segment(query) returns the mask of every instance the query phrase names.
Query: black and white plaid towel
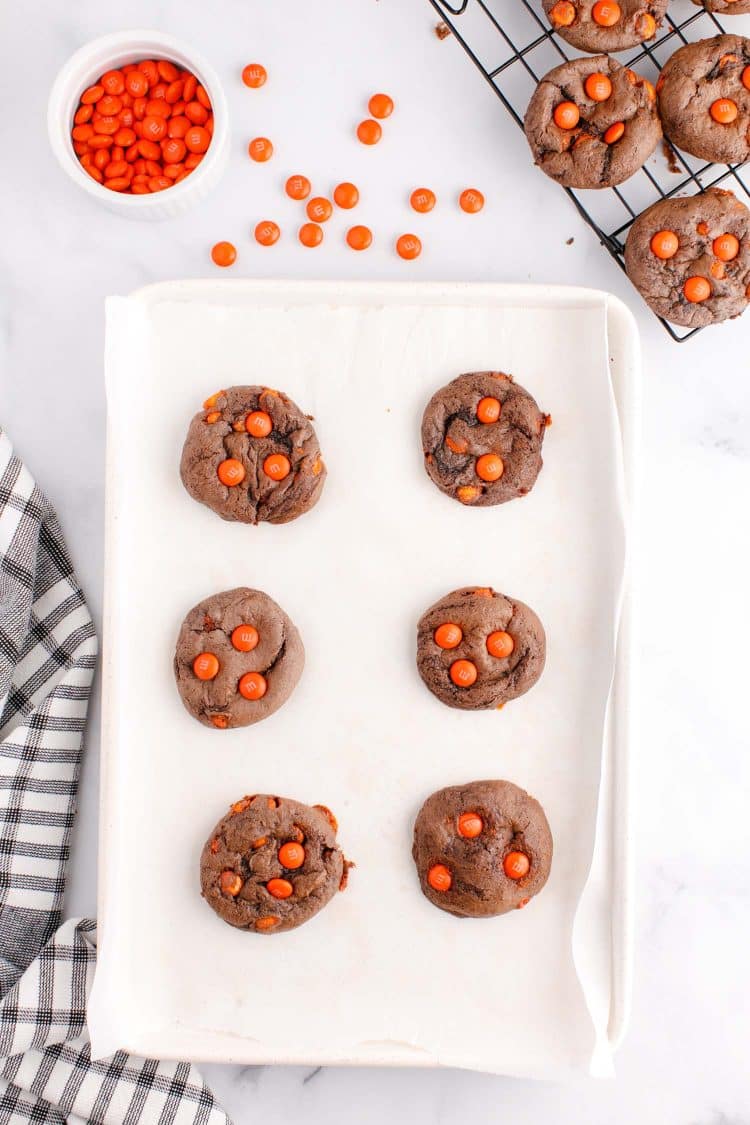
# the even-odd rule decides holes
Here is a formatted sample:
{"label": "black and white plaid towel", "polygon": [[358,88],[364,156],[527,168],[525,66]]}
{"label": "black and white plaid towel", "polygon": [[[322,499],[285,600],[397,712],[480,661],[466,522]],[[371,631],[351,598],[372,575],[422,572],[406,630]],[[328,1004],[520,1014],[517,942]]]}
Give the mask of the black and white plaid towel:
{"label": "black and white plaid towel", "polygon": [[135,1058],[119,1052],[108,1060],[92,1063],[86,1025],[86,1003],[96,959],[96,923],[89,920],[69,920],[58,929],[75,807],[82,742],[97,649],[93,625],[52,509],[0,430],[0,1124],[63,1122],[228,1125],[228,1120],[192,1065]]}

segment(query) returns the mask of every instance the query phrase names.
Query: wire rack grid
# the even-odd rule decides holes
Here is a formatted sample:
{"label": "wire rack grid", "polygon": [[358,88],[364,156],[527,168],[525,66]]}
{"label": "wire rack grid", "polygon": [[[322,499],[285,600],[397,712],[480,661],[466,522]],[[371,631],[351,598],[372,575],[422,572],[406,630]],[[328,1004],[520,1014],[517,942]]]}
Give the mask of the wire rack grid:
{"label": "wire rack grid", "polygon": [[[526,108],[537,83],[554,66],[576,55],[550,27],[537,0],[428,0],[521,129]],[[705,163],[677,150],[665,141],[638,173],[617,187],[585,191],[564,188],[577,210],[624,272],[624,244],[634,219],[652,203],[681,194],[693,194],[721,184],[735,191],[744,202],[750,204],[747,166]],[[684,0],[672,0],[671,9],[653,41],[614,57],[655,83],[662,66],[677,48],[689,42],[727,32],[715,15]],[[703,330],[676,327],[659,317],[666,331],[676,342],[683,342]],[[684,11],[683,19],[674,16],[677,9]]]}

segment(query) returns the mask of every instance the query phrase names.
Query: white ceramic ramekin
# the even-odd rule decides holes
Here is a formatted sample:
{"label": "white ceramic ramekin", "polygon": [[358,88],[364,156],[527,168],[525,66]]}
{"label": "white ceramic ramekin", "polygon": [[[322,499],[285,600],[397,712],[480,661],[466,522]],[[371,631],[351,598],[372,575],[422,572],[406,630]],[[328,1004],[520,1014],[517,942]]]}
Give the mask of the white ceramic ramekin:
{"label": "white ceramic ramekin", "polygon": [[[83,46],[64,65],[53,84],[48,105],[48,130],[51,146],[61,166],[74,182],[105,207],[123,216],[138,219],[159,220],[180,215],[203,199],[218,182],[225,168],[229,151],[229,131],[228,110],[225,95],[215,72],[198,53],[167,34],[156,31],[129,30],[106,35]],[[214,111],[214,130],[211,143],[202,161],[192,174],[175,186],[153,194],[135,195],[119,193],[106,188],[87,174],[73,150],[71,132],[74,117],[82,92],[107,70],[143,59],[167,59],[193,72],[208,92]]]}

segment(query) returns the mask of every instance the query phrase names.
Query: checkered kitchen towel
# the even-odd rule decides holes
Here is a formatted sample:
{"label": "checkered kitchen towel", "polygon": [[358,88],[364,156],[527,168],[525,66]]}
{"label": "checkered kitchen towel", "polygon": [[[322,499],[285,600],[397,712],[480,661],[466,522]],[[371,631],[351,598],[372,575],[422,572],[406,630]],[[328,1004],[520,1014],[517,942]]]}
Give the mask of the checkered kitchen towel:
{"label": "checkered kitchen towel", "polygon": [[88,920],[69,920],[59,928],[83,737],[97,648],[93,625],[52,509],[0,430],[0,1124],[63,1122],[229,1125],[195,1068],[183,1063],[163,1063],[131,1057],[121,1052],[106,1060],[92,1064],[85,1022],[87,994],[92,981],[96,955],[96,924]]}

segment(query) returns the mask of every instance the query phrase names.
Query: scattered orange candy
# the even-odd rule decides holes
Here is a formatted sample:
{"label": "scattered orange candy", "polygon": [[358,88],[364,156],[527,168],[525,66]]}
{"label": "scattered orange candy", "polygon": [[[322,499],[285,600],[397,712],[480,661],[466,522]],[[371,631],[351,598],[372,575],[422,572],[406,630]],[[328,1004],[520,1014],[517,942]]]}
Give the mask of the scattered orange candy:
{"label": "scattered orange candy", "polygon": [[737,104],[729,98],[719,98],[712,103],[709,109],[712,119],[718,123],[725,124],[730,124],[737,118],[738,112]]}
{"label": "scattered orange candy", "polygon": [[408,260],[412,260],[416,258],[421,254],[422,246],[420,239],[416,235],[410,234],[404,234],[397,239],[396,248],[398,255],[403,259]]}
{"label": "scattered orange candy", "polygon": [[608,76],[600,72],[595,72],[587,77],[584,86],[586,93],[593,101],[600,102],[606,101],[612,95],[612,83]]}
{"label": "scattered orange candy", "polygon": [[655,233],[650,240],[650,248],[653,254],[658,258],[662,260],[668,260],[674,256],[679,248],[679,241],[677,236],[674,232],[667,230],[663,230]]}
{"label": "scattered orange candy", "polygon": [[467,660],[462,659],[454,661],[450,668],[450,678],[455,685],[462,688],[470,688],[476,681],[478,673],[475,663]]}
{"label": "scattered orange candy", "polygon": [[290,462],[286,456],[282,454],[271,454],[263,461],[263,471],[269,478],[277,482],[285,479],[291,471],[291,466]]}
{"label": "scattered orange candy", "polygon": [[743,70],[741,77],[741,81],[743,85],[746,89],[750,89],[750,66],[746,66]]}
{"label": "scattered orange candy", "polygon": [[259,635],[257,629],[253,626],[249,624],[241,624],[234,629],[231,635],[231,642],[233,646],[237,651],[248,652],[255,649],[259,641]]}
{"label": "scattered orange candy", "polygon": [[377,121],[370,119],[361,121],[357,128],[357,136],[361,143],[369,146],[377,144],[380,140],[382,135],[382,129]]}
{"label": "scattered orange candy", "polygon": [[258,701],[267,693],[267,682],[264,676],[259,673],[249,672],[242,676],[238,685],[238,691],[244,698],[250,701]]}
{"label": "scattered orange candy", "polygon": [[448,650],[455,648],[459,645],[463,637],[463,633],[461,629],[457,624],[451,623],[444,623],[437,628],[434,633],[434,638],[435,642],[441,649]]}
{"label": "scattered orange candy", "polygon": [[220,876],[220,888],[222,892],[235,898],[241,891],[243,884],[242,877],[230,870],[224,870]]}
{"label": "scattered orange candy", "polygon": [[459,197],[459,204],[462,210],[467,213],[476,213],[482,210],[485,201],[482,193],[477,189],[470,188],[462,191]]}
{"label": "scattered orange candy", "polygon": [[740,246],[739,240],[732,233],[726,233],[717,237],[713,242],[713,253],[723,262],[728,262],[734,260],[737,256],[739,252]]}
{"label": "scattered orange candy", "polygon": [[622,122],[616,122],[605,131],[603,139],[608,144],[614,144],[622,138],[625,132],[625,124]]}
{"label": "scattered orange candy", "polygon": [[434,207],[436,203],[436,197],[434,192],[428,188],[418,188],[411,193],[410,202],[411,207],[416,211],[420,213],[426,213],[431,211]]}
{"label": "scattered orange candy", "polygon": [[523,852],[514,851],[507,854],[503,861],[503,867],[506,874],[510,879],[517,880],[522,878],[529,872],[530,864],[528,857]]}
{"label": "scattered orange candy", "polygon": [[271,432],[273,428],[273,421],[266,411],[253,411],[246,416],[245,423],[246,431],[254,437],[261,438],[268,436]]}
{"label": "scattered orange candy", "polygon": [[493,482],[498,480],[502,477],[504,470],[504,465],[502,460],[498,454],[491,453],[480,456],[477,460],[475,466],[475,471],[480,478],[486,482]]}
{"label": "scattered orange candy", "polygon": [[276,243],[280,236],[280,228],[276,223],[270,220],[264,220],[257,224],[254,233],[256,241],[260,244],[266,246],[270,246]]}
{"label": "scattered orange candy", "polygon": [[268,138],[262,137],[257,137],[250,141],[248,147],[248,152],[251,159],[256,162],[265,162],[269,160],[273,154],[273,144]]}
{"label": "scattered orange candy", "polygon": [[379,93],[372,96],[368,103],[368,110],[373,118],[384,119],[390,116],[394,108],[394,104],[392,98],[386,94]]}
{"label": "scattered orange candy", "polygon": [[307,203],[306,212],[310,220],[317,223],[326,222],[331,216],[333,208],[329,200],[323,197],[314,197]]}
{"label": "scattered orange candy", "polygon": [[692,303],[700,303],[706,300],[711,294],[711,286],[709,281],[703,276],[691,276],[685,282],[683,288],[683,292],[686,299]]}
{"label": "scattered orange candy", "polygon": [[597,0],[592,9],[591,15],[594,22],[604,27],[611,27],[618,23],[621,18],[621,10],[620,5],[613,0]]}
{"label": "scattered orange candy", "polygon": [[568,0],[557,0],[549,12],[549,18],[555,27],[559,27],[570,26],[574,21],[576,17],[576,10],[573,4]]}
{"label": "scattered orange candy", "polygon": [[236,487],[244,480],[246,473],[245,468],[239,460],[233,458],[229,458],[221,462],[217,469],[217,474],[221,482],[228,487]]}
{"label": "scattered orange candy", "polygon": [[458,817],[457,826],[458,834],[464,838],[471,839],[478,837],[483,830],[484,824],[480,815],[474,812],[467,812],[462,814]]}
{"label": "scattered orange candy", "polygon": [[246,65],[242,72],[242,80],[245,85],[250,88],[258,88],[264,85],[267,80],[267,70],[260,64],[255,63]]}
{"label": "scattered orange candy", "polygon": [[305,852],[303,847],[299,844],[295,842],[289,842],[282,845],[278,853],[278,859],[282,866],[290,870],[297,870],[303,865],[305,858]]}
{"label": "scattered orange candy", "polygon": [[219,662],[215,654],[206,652],[198,655],[193,662],[193,671],[196,677],[203,681],[208,681],[214,679],[218,673],[219,669]]}
{"label": "scattered orange candy", "polygon": [[303,224],[300,228],[298,234],[299,240],[305,247],[317,247],[323,240],[324,235],[322,228],[318,225],[312,222]]}
{"label": "scattered orange candy", "polygon": [[501,412],[501,404],[499,400],[493,397],[483,397],[477,405],[476,414],[478,421],[484,424],[493,424],[499,419]]}
{"label": "scattered orange candy", "polygon": [[359,202],[359,192],[357,188],[353,183],[347,182],[342,182],[335,187],[333,194],[333,199],[337,206],[343,209],[352,209]]}
{"label": "scattered orange candy", "polygon": [[488,652],[494,657],[498,659],[506,659],[513,651],[515,646],[513,638],[506,632],[502,630],[491,632],[486,640],[486,647]]}
{"label": "scattered orange candy", "polygon": [[346,240],[349,246],[354,250],[361,251],[369,248],[372,242],[372,233],[368,227],[361,225],[357,225],[352,227],[347,231]]}
{"label": "scattered orange candy", "polygon": [[553,119],[555,123],[559,128],[567,130],[573,129],[578,125],[580,118],[580,112],[577,106],[572,101],[565,101],[558,104],[553,111]]}
{"label": "scattered orange candy", "polygon": [[311,190],[311,183],[304,175],[296,174],[287,179],[285,187],[286,194],[292,199],[300,201],[306,199]]}
{"label": "scattered orange candy", "polygon": [[452,884],[452,877],[448,868],[442,864],[435,864],[429,870],[427,876],[428,883],[432,889],[441,892],[447,892],[450,888]]}

